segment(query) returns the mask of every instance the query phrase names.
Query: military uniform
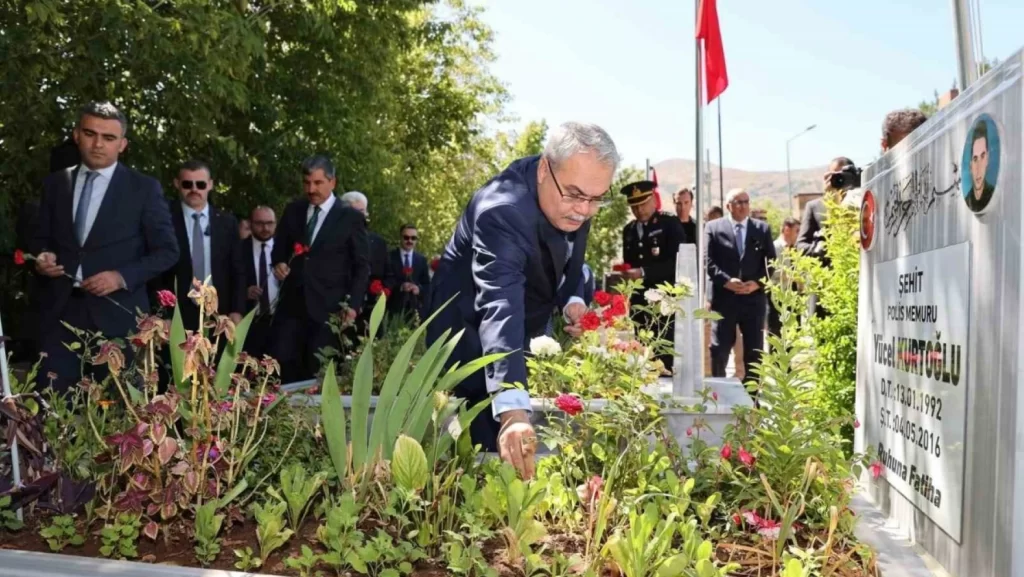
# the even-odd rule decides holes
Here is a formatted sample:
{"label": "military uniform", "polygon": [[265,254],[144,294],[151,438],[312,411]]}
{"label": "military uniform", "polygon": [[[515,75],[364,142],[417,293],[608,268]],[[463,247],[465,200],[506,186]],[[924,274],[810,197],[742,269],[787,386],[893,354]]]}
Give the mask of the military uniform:
{"label": "military uniform", "polygon": [[[647,305],[643,292],[665,283],[675,283],[676,261],[679,245],[687,242],[687,235],[682,223],[675,215],[665,212],[655,212],[645,224],[635,220],[624,226],[622,239],[623,253],[623,262],[629,264],[633,268],[642,270],[643,290],[635,292],[631,299],[631,305]],[[626,196],[630,205],[635,206],[648,202],[655,193],[656,184],[648,180],[626,185],[620,192]],[[669,318],[667,330],[663,333],[665,339],[670,341],[674,339],[674,319]],[[634,313],[634,321],[645,326],[654,320],[642,313]],[[672,355],[664,355],[660,357],[667,369],[672,370]]]}

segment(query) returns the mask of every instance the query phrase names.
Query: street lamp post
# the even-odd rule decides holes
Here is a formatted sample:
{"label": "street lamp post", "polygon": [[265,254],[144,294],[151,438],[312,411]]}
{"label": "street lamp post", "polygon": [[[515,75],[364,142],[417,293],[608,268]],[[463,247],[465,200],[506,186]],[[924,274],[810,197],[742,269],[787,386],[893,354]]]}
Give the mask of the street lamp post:
{"label": "street lamp post", "polygon": [[790,145],[792,141],[806,133],[816,128],[816,124],[812,124],[797,134],[793,136],[786,141],[786,153],[787,175],[787,183],[789,195],[792,200],[793,197],[793,191],[790,170]]}

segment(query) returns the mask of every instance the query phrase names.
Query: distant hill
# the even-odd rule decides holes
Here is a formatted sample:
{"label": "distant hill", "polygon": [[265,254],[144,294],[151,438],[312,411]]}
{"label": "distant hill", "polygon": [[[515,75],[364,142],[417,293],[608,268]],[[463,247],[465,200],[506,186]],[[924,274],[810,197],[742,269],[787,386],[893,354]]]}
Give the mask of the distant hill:
{"label": "distant hill", "polygon": [[[725,167],[723,171],[724,181],[724,193],[733,188],[741,187],[747,190],[754,201],[765,197],[788,212],[790,208],[786,171],[753,172]],[[671,206],[671,196],[682,187],[692,187],[695,182],[695,162],[691,160],[677,159],[668,159],[654,164],[657,173],[663,204]],[[827,171],[827,166],[791,170],[792,185],[794,194],[805,192],[821,192],[822,174]],[[711,164],[711,174],[712,204],[719,204],[719,170],[717,165]]]}

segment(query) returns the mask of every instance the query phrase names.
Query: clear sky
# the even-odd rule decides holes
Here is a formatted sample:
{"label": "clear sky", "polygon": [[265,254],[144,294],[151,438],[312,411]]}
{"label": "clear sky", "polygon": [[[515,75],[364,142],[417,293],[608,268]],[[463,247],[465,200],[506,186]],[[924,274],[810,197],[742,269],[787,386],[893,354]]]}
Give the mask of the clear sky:
{"label": "clear sky", "polygon": [[[836,155],[850,156],[860,166],[878,154],[882,119],[888,111],[932,98],[934,90],[950,89],[957,74],[950,0],[864,0],[856,3],[831,0],[719,0],[718,7],[731,85],[721,98],[724,166],[752,170],[785,170],[785,141],[811,123],[818,126],[791,144],[792,168],[820,166]],[[628,163],[642,167],[647,156],[654,162],[671,157],[694,158],[694,0],[474,0],[487,8],[483,18],[495,31],[498,60],[491,69],[508,87],[513,98],[509,108],[522,122],[544,118],[550,126],[568,120],[594,121],[609,130]],[[1024,44],[1024,0],[980,0],[985,57],[1004,59]],[[705,118],[706,145],[717,165],[717,129],[714,103]]]}

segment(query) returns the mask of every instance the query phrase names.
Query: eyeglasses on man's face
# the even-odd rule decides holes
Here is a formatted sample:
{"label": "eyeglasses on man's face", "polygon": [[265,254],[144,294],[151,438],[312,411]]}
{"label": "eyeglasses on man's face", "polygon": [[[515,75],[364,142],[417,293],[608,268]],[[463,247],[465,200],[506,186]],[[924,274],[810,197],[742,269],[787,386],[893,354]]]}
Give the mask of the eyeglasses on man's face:
{"label": "eyeglasses on man's face", "polygon": [[564,192],[554,173],[553,165],[549,160],[547,163],[549,174],[550,174],[558,192],[563,200],[575,204],[584,204],[591,208],[598,209],[606,207],[610,205],[611,201],[605,198],[604,195],[597,197],[590,197],[574,192],[567,194]]}
{"label": "eyeglasses on man's face", "polygon": [[403,235],[403,240],[408,241],[416,241],[418,240],[418,236],[412,235]]}

